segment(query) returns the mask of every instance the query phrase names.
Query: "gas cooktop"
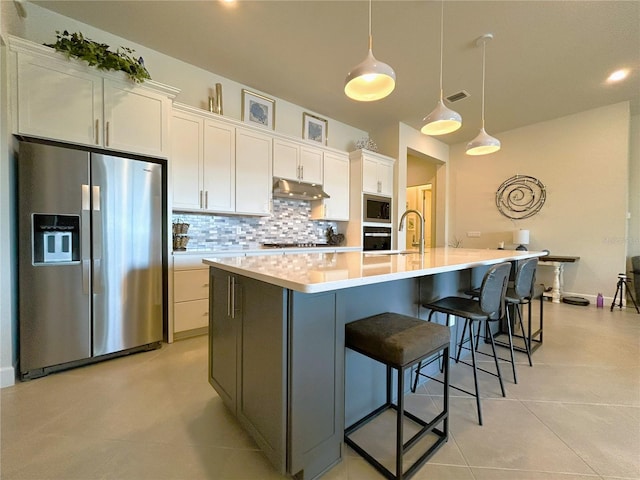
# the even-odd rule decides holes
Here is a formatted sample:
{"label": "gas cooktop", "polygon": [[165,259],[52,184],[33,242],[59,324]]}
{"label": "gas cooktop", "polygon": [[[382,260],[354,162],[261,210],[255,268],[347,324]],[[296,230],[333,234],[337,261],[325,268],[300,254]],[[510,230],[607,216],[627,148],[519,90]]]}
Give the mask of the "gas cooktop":
{"label": "gas cooktop", "polygon": [[266,243],[262,244],[262,248],[307,248],[324,247],[328,247],[329,245],[325,243],[302,242],[300,243]]}

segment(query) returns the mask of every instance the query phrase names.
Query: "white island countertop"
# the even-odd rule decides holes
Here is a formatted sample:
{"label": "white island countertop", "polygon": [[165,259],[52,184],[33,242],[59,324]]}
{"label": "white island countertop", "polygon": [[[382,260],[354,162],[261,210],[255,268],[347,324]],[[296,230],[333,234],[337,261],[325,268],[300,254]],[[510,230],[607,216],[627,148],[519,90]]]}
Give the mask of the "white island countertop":
{"label": "white island countertop", "polygon": [[402,279],[412,278],[494,264],[502,262],[544,256],[547,252],[539,252],[441,247],[426,249],[424,254],[399,252],[384,253],[380,252],[344,252],[328,253],[316,252],[295,254],[280,256],[266,255],[217,258],[213,257],[202,259],[205,264],[233,273],[289,289],[305,293],[316,293]]}

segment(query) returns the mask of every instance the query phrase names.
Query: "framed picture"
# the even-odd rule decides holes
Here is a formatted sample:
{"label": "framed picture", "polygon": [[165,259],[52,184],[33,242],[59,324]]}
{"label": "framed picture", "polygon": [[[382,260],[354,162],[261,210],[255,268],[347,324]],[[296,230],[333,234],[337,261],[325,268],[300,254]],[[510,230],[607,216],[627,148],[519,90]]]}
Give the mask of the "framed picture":
{"label": "framed picture", "polygon": [[305,112],[303,114],[303,139],[310,140],[326,145],[327,139],[328,121]]}
{"label": "framed picture", "polygon": [[242,92],[242,121],[259,126],[274,129],[275,127],[275,101],[262,95],[243,89]]}

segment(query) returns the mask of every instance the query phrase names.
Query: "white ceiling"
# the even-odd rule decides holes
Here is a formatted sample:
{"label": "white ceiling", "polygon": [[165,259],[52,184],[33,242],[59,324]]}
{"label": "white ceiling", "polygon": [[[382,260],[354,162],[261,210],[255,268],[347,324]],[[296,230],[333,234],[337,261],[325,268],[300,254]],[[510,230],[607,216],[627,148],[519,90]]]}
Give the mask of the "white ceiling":
{"label": "white ceiling", "polygon": [[[365,58],[368,39],[368,2],[360,0],[241,1],[230,6],[218,1],[150,1],[44,0],[35,3],[290,102],[364,130],[375,131],[402,122],[420,129],[421,119],[435,107],[439,93],[439,45],[440,1],[373,0],[372,12],[373,52],[378,59],[392,65],[397,75],[396,89],[389,97],[377,102],[361,103],[350,100],[343,94],[344,78],[350,69]],[[463,129],[440,139],[451,144],[473,139],[480,127],[482,50],[474,44],[480,35],[491,32],[495,38],[487,46],[486,97],[486,130],[494,136],[503,131],[630,99],[633,113],[640,113],[640,1],[445,1],[444,95],[465,89],[472,96],[451,106],[463,116]],[[603,81],[615,68],[633,68],[631,76],[622,84],[608,85]]]}

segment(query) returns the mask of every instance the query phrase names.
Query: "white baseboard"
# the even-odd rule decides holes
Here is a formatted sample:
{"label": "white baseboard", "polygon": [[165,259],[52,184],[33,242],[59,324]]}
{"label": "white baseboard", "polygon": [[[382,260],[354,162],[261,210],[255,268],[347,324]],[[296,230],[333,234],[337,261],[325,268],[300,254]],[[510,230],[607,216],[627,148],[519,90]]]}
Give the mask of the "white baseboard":
{"label": "white baseboard", "polygon": [[15,385],[15,367],[4,367],[0,369],[0,388],[3,388]]}

